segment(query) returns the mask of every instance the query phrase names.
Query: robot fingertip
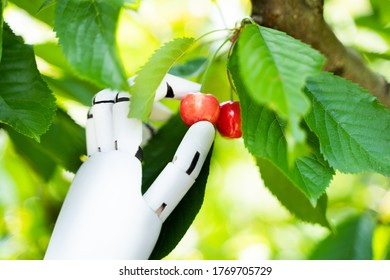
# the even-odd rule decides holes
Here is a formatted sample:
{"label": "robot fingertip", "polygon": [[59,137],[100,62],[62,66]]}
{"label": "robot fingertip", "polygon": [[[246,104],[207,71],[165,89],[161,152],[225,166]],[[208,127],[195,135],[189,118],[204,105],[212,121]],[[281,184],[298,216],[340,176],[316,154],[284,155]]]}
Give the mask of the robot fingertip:
{"label": "robot fingertip", "polygon": [[87,115],[87,119],[92,119],[93,118],[93,114],[91,109],[89,109]]}
{"label": "robot fingertip", "polygon": [[196,123],[191,126],[189,132],[191,135],[191,139],[193,135],[194,139],[201,139],[202,142],[207,143],[212,143],[215,137],[215,129],[213,124],[207,121],[201,121]]}
{"label": "robot fingertip", "polygon": [[115,103],[121,102],[125,102],[130,101],[130,94],[126,92],[118,92],[116,95],[115,99]]}
{"label": "robot fingertip", "polygon": [[103,103],[114,103],[114,99],[117,92],[109,89],[104,89],[96,94],[93,99],[93,105]]}

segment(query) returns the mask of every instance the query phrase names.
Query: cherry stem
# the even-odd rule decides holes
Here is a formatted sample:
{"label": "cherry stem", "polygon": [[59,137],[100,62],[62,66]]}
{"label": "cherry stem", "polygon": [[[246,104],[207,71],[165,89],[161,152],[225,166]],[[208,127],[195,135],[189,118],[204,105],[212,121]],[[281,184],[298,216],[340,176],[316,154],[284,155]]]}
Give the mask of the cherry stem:
{"label": "cherry stem", "polygon": [[223,29],[219,29],[213,30],[203,34],[199,37],[195,39],[195,42],[202,40],[203,38],[214,33],[225,31],[226,32],[231,32],[235,30],[233,27],[233,29],[225,28]]}
{"label": "cherry stem", "polygon": [[[240,27],[234,29],[234,33],[231,37],[230,40],[232,43],[229,49],[228,54],[228,59],[230,58],[234,47],[239,37],[242,30],[246,24],[256,24],[252,18],[248,17],[242,19],[240,26]],[[227,68],[227,75],[229,83],[231,87],[230,96],[230,100],[233,101],[233,94],[234,92],[237,93],[237,91],[235,87],[229,71]]]}
{"label": "cherry stem", "polygon": [[234,98],[233,97],[233,93],[237,93],[237,91],[234,85],[232,78],[228,69],[226,69],[226,71],[228,79],[230,86],[230,99],[232,102]]}
{"label": "cherry stem", "polygon": [[[195,49],[199,47],[198,46],[196,43],[198,42],[209,35],[211,35],[211,34],[223,31],[227,32],[231,32],[236,29],[216,29],[203,34],[201,36],[194,39],[194,43],[180,56],[183,56],[189,53]],[[215,40],[210,41],[213,42],[215,42]],[[210,42],[205,42],[208,43]]]}
{"label": "cherry stem", "polygon": [[224,46],[226,43],[230,41],[230,40],[228,37],[218,48],[214,53],[209,61],[205,72],[202,78],[201,87],[200,91],[203,92],[205,83],[206,80],[210,69],[212,64],[215,60],[219,52]]}

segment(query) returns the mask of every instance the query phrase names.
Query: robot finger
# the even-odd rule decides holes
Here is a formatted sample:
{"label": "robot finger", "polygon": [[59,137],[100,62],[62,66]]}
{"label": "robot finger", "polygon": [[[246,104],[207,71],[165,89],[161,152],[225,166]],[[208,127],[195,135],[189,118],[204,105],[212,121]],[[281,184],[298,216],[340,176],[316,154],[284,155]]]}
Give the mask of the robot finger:
{"label": "robot finger", "polygon": [[138,155],[139,148],[141,144],[142,140],[142,123],[140,120],[133,118],[128,118],[130,99],[130,95],[125,92],[119,92],[115,98],[115,103],[113,106],[113,115],[114,137],[114,142],[116,150],[126,151],[132,155]]}
{"label": "robot finger", "polygon": [[202,121],[196,123],[190,127],[181,142],[175,153],[172,163],[179,168],[195,180],[198,176],[202,168],[204,162],[213,143],[215,135],[215,128],[210,122],[206,121]]}
{"label": "robot finger", "polygon": [[[161,103],[157,101],[156,101],[153,106],[151,114],[149,118],[152,121],[160,122],[169,120],[172,117],[173,113],[170,109]],[[152,137],[157,133],[157,129],[154,127],[149,123],[143,123],[143,125],[142,142],[141,147],[145,146]]]}
{"label": "robot finger", "polygon": [[[158,101],[165,98],[181,99],[187,94],[193,92],[200,92],[201,85],[186,79],[182,78],[169,74],[167,74],[163,79],[156,91],[154,101]],[[136,78],[136,74],[128,79],[128,82],[130,86],[134,85]]]}
{"label": "robot finger", "polygon": [[213,125],[206,121],[196,123],[190,127],[188,131],[179,146],[172,161],[164,169],[150,187],[144,195],[144,199],[149,206],[160,218],[163,222],[167,218],[194,183],[200,172],[204,162],[215,138],[215,130]]}
{"label": "robot finger", "polygon": [[155,101],[162,100],[160,99],[166,98],[181,99],[189,93],[194,92],[199,92],[201,85],[183,78],[178,77],[170,74],[167,74],[164,78],[157,90],[155,96]]}
{"label": "robot finger", "polygon": [[90,156],[93,154],[98,151],[98,146],[96,136],[95,126],[92,112],[91,108],[88,112],[87,116],[86,129],[86,141],[87,151],[87,155]]}
{"label": "robot finger", "polygon": [[151,138],[156,135],[157,131],[157,129],[153,126],[152,125],[147,123],[143,123],[142,130],[142,141],[141,146],[142,148],[146,146]]}
{"label": "robot finger", "polygon": [[[108,89],[104,89],[96,94],[93,100],[93,105],[90,111],[90,120],[93,121],[93,125],[89,125],[95,133],[97,150],[98,152],[102,152],[109,151],[114,149],[113,132],[113,124],[112,109],[116,92]],[[93,140],[90,139],[86,141],[93,143]],[[91,144],[91,148],[95,146]]]}
{"label": "robot finger", "polygon": [[172,115],[172,111],[167,107],[161,103],[157,101],[153,103],[153,106],[152,111],[150,116],[150,120],[155,121],[167,121]]}

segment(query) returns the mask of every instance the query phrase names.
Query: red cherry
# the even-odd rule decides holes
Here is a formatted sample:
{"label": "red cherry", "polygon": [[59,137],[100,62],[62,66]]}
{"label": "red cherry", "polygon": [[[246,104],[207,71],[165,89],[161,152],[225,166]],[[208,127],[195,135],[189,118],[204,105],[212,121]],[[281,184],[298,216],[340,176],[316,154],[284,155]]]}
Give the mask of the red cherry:
{"label": "red cherry", "polygon": [[221,135],[230,138],[239,138],[242,136],[241,123],[240,106],[239,102],[235,101],[228,101],[220,104],[220,115],[216,125],[217,125],[217,128]]}
{"label": "red cherry", "polygon": [[201,121],[208,121],[214,124],[217,122],[219,116],[220,110],[219,102],[216,97],[210,94],[194,93],[190,93],[185,96],[181,101],[180,106],[180,114],[182,119],[184,123],[190,126],[195,123]]}

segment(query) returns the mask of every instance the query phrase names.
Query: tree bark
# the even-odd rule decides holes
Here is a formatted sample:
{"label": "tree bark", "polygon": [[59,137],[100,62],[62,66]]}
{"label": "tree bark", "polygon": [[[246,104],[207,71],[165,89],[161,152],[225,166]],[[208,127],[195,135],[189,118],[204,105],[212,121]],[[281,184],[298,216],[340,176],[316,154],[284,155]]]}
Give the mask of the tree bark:
{"label": "tree bark", "polygon": [[304,42],[323,53],[328,58],[323,70],[332,72],[354,82],[367,89],[370,93],[374,95],[388,108],[390,108],[390,88],[389,84],[384,77],[370,70],[364,62],[357,52],[344,46],[338,39],[325,21],[323,15],[323,0],[251,0],[252,4],[252,17],[258,24],[285,32],[291,36]]}

